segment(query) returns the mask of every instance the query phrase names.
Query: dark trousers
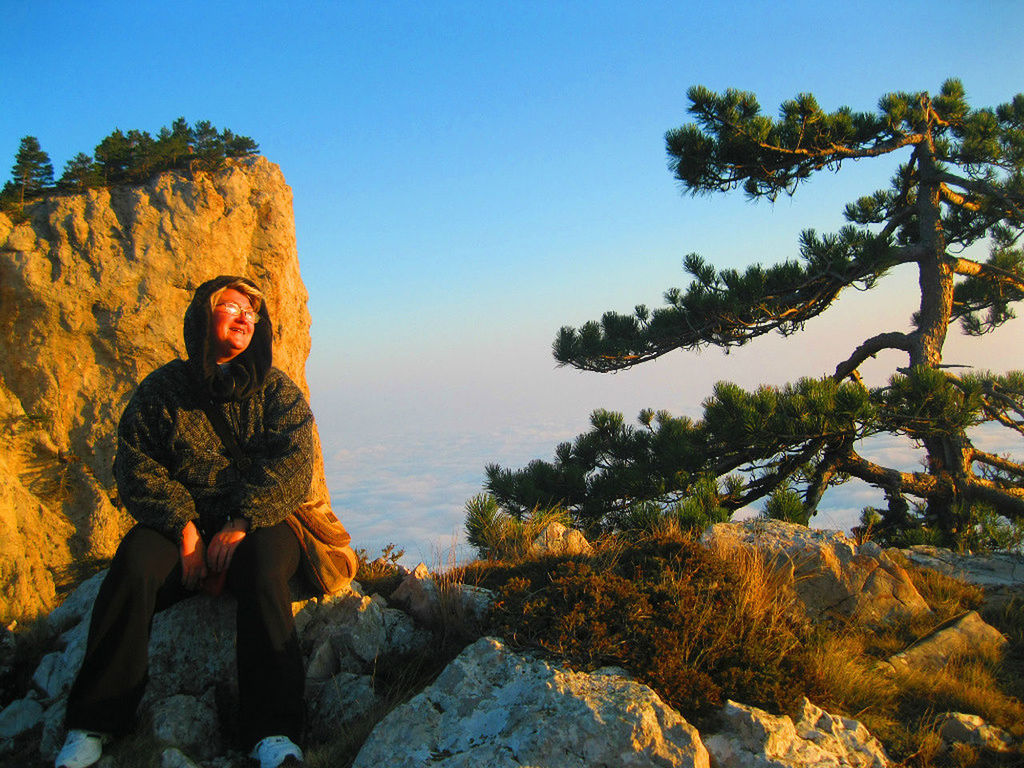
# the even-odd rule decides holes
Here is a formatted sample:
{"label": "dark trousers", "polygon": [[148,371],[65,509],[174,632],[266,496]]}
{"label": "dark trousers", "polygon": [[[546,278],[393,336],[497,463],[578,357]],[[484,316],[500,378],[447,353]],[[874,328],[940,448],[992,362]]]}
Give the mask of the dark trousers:
{"label": "dark trousers", "polygon": [[[149,636],[154,613],[196,593],[182,587],[179,545],[153,529],[136,525],[121,542],[94,605],[84,661],[68,698],[66,727],[120,734],[130,729],[147,680]],[[237,659],[241,734],[246,748],[268,735],[285,735],[298,743],[304,724],[304,671],[292,614],[289,579],[297,570],[301,555],[298,542],[287,523],[250,531],[236,549],[225,582],[237,601]]]}

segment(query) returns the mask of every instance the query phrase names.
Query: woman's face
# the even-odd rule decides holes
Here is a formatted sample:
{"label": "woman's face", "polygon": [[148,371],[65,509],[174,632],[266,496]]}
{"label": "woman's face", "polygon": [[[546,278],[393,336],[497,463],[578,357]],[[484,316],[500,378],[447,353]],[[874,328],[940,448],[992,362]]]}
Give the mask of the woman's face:
{"label": "woman's face", "polygon": [[[251,303],[246,295],[235,289],[227,289],[221,295],[213,311],[210,331],[212,351],[218,364],[228,362],[246,349],[250,343],[254,329],[254,323],[246,319],[245,314],[252,311]],[[234,303],[243,310],[234,316],[225,305],[229,303]]]}

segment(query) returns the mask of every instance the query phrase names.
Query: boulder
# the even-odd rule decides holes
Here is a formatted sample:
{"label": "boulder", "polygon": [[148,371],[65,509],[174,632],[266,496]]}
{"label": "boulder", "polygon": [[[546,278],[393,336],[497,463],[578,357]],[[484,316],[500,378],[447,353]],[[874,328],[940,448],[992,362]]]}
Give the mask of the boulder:
{"label": "boulder", "polygon": [[556,521],[551,521],[533,541],[528,552],[533,556],[590,555],[594,553],[591,545],[580,531],[576,529],[571,529]]}
{"label": "boulder", "polygon": [[218,721],[214,690],[210,687],[202,697],[183,694],[175,694],[155,702],[150,709],[153,735],[162,742],[176,745],[190,754],[207,759],[216,755],[223,747]]}
{"label": "boulder", "polygon": [[721,523],[708,527],[702,539],[707,544],[722,540],[757,548],[776,569],[783,569],[792,575],[795,590],[810,619],[832,614],[853,619],[871,626],[878,626],[899,619],[931,613],[929,608],[904,569],[893,557],[871,542],[859,545],[840,531],[816,530],[795,524],[761,518],[738,523]]}
{"label": "boulder", "polygon": [[938,723],[938,731],[940,736],[946,744],[951,746],[960,743],[1001,753],[1008,752],[1012,749],[1014,741],[1012,735],[1005,730],[989,724],[979,716],[953,712],[943,714]]}
{"label": "boulder", "polygon": [[393,711],[377,725],[355,759],[353,768],[375,768],[382,765],[442,768],[512,768],[520,766],[538,768],[617,768],[629,766],[688,766],[708,768],[708,756],[696,730],[648,688],[614,669],[581,674],[509,650],[497,639],[483,638],[466,648],[427,689]]}
{"label": "boulder", "polygon": [[431,576],[425,564],[421,563],[406,576],[391,595],[390,600],[401,607],[418,621],[428,627],[441,626],[447,615],[464,624],[481,625],[488,613],[495,596],[490,590],[454,582],[441,575],[438,580]]}
{"label": "boulder", "polygon": [[[166,172],[143,183],[40,198],[26,205],[26,219],[16,224],[0,212],[0,622],[32,618],[56,606],[58,586],[74,581],[82,563],[111,557],[130,521],[117,504],[112,472],[116,422],[136,384],[156,367],[184,354],[181,319],[194,289],[206,279],[223,273],[249,276],[264,288],[275,323],[274,360],[308,395],[304,367],[310,349],[308,296],[300,275],[295,238],[291,192],[279,168],[260,156],[236,161],[217,173]],[[321,465],[316,474],[316,493],[326,493]]]}
{"label": "boulder", "polygon": [[[140,721],[151,723],[153,736],[187,754],[206,760],[226,752],[225,729],[221,723],[218,702],[223,691],[227,702],[237,698],[235,650],[235,600],[227,593],[217,597],[199,594],[155,615],[150,640],[150,677],[140,708]],[[346,658],[364,674],[379,656],[410,650],[415,642],[425,643],[409,616],[388,607],[381,597],[364,597],[355,581],[349,590],[319,599],[296,601],[292,607],[303,648],[308,652],[331,638],[337,638]],[[65,603],[68,608],[49,621],[52,627],[67,627],[60,638],[63,648],[44,657],[32,678],[38,691],[12,704],[0,714],[0,728],[8,717],[12,728],[30,728],[42,723],[40,751],[45,759],[52,759],[63,740],[63,721],[67,694],[83,658],[91,609],[90,594],[94,600],[101,574],[81,586]],[[368,678],[355,685],[334,673],[334,678],[307,680],[307,689],[315,694],[311,725],[318,733],[327,733],[342,709],[363,713],[378,702]],[[344,686],[345,696],[334,695]],[[308,668],[316,667],[307,659]]]}
{"label": "boulder", "polygon": [[405,654],[425,648],[431,637],[429,632],[417,628],[411,618],[402,611],[389,607],[387,601],[379,595],[366,596],[352,594],[329,598],[318,608],[316,616],[302,629],[301,642],[308,655],[307,678],[323,681],[341,672],[368,674],[380,658],[396,654]]}
{"label": "boulder", "polygon": [[161,754],[160,768],[198,768],[198,766],[186,755],[180,750],[172,747],[164,750]]}
{"label": "boulder", "polygon": [[801,715],[796,723],[788,716],[771,715],[763,710],[729,701],[720,713],[723,727],[719,732],[703,737],[714,768],[803,768],[808,765],[817,768],[886,768],[890,763],[882,746],[860,722],[829,714],[805,699]]}
{"label": "boulder", "polygon": [[32,698],[26,698],[12,702],[0,712],[0,740],[7,742],[29,731],[42,723],[44,711],[43,706],[36,700]]}
{"label": "boulder", "polygon": [[950,550],[929,545],[915,545],[899,551],[913,564],[935,570],[981,588],[985,595],[985,602],[996,609],[1015,597],[1024,599],[1024,553],[957,553]]}
{"label": "boulder", "polygon": [[896,670],[939,670],[945,667],[952,658],[967,651],[996,657],[1007,643],[1006,638],[996,629],[984,621],[976,611],[969,611],[947,621],[905,650],[890,657],[887,662]]}
{"label": "boulder", "polygon": [[349,723],[365,716],[381,703],[373,687],[373,680],[371,676],[342,672],[322,682],[307,681],[307,699],[311,732],[316,738],[327,739]]}

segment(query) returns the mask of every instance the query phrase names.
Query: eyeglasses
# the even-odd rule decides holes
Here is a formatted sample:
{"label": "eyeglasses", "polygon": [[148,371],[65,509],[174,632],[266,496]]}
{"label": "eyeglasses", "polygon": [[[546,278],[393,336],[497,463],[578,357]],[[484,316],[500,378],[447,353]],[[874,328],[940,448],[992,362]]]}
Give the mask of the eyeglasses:
{"label": "eyeglasses", "polygon": [[228,301],[217,304],[215,308],[223,308],[226,313],[234,317],[241,315],[249,322],[255,325],[259,321],[260,317],[257,312],[250,309],[244,309],[237,303],[233,301]]}

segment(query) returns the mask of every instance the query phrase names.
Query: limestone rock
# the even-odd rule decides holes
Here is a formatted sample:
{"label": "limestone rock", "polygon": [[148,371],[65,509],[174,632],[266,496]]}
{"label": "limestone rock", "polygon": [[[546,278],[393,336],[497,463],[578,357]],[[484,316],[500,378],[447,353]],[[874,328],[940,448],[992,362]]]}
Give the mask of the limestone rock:
{"label": "limestone rock", "polygon": [[916,545],[900,551],[912,564],[932,569],[982,588],[987,603],[996,607],[1001,606],[1014,597],[1024,597],[1024,554],[1019,553],[963,554],[942,548],[928,545]]}
{"label": "limestone rock", "polygon": [[889,658],[887,662],[896,669],[940,670],[955,656],[969,650],[976,653],[991,655],[997,655],[1008,642],[999,631],[984,621],[976,611],[970,611],[951,619],[938,627],[932,633],[913,644],[910,648]]}
{"label": "limestone rock", "polygon": [[859,546],[842,532],[810,529],[804,526],[772,520],[756,519],[738,523],[720,523],[707,528],[703,539],[707,544],[721,538],[760,549],[774,566],[792,572],[795,590],[811,619],[831,613],[852,618],[870,625],[879,625],[895,619],[929,613],[929,608],[902,567],[877,545],[869,542]]}
{"label": "limestone rock", "polygon": [[62,604],[52,611],[47,617],[47,624],[52,632],[61,633],[89,619],[91,615],[92,608],[107,571],[103,570],[97,573],[78,585]]}
{"label": "limestone rock", "polygon": [[143,706],[149,706],[167,697],[179,694],[201,697],[221,682],[236,680],[236,662],[234,645],[236,602],[228,593],[215,598],[207,595],[199,595],[178,603],[154,616],[150,639],[149,680],[143,700]]}
{"label": "limestone rock", "polygon": [[411,618],[403,612],[389,607],[380,595],[366,596],[352,595],[326,598],[318,616],[303,629],[301,641],[310,659],[307,669],[307,677],[316,680],[325,680],[340,672],[367,674],[379,658],[392,654],[401,654],[424,648],[429,641],[430,633],[416,628]]}
{"label": "limestone rock", "polygon": [[161,760],[160,764],[161,768],[198,768],[198,766],[186,755],[180,750],[176,748],[167,748],[161,754]]}
{"label": "limestone rock", "polygon": [[949,745],[960,743],[991,750],[997,752],[1009,752],[1013,746],[1013,736],[1005,730],[989,724],[979,716],[960,713],[945,713],[940,719],[938,725],[938,732],[945,743]]}
{"label": "limestone rock", "polygon": [[571,529],[556,521],[551,521],[533,541],[530,548],[530,554],[535,556],[556,555],[589,555],[593,553],[593,548],[581,532],[576,529]]}
{"label": "limestone rock", "polygon": [[311,733],[317,738],[326,739],[335,734],[340,727],[367,714],[379,703],[379,698],[373,689],[372,678],[368,676],[342,672],[323,682],[311,685],[307,684],[307,698]]}
{"label": "limestone rock", "polygon": [[[215,598],[201,594],[173,605],[154,616],[149,649],[149,680],[138,712],[142,722],[151,721],[155,737],[206,761],[226,751],[216,702],[222,690],[229,701],[237,696],[235,648],[235,600],[226,593]],[[53,759],[64,738],[63,720],[68,692],[84,655],[90,611],[89,596],[94,597],[105,572],[84,583],[66,600],[62,616],[50,617],[51,627],[65,626],[71,615],[79,619],[59,637],[64,649],[46,655],[35,672],[34,682],[43,697],[40,701],[42,732],[39,752],[47,759]],[[292,607],[300,633],[305,627],[313,637],[325,637],[339,622],[357,625],[366,613],[376,617],[378,626],[384,626],[382,653],[391,649],[389,643],[404,643],[415,631],[412,619],[390,608],[390,614],[400,614],[407,625],[407,634],[396,628],[400,622],[398,616],[383,616],[366,607],[366,602],[378,609],[383,600],[363,597],[354,581],[351,589],[337,595],[294,602]],[[347,698],[336,703],[324,689],[323,681],[314,681],[309,690],[318,692],[317,704],[336,713],[342,705],[364,712],[378,701],[368,685],[348,687]],[[33,704],[23,703],[18,706],[29,709]]]}
{"label": "limestone rock", "polygon": [[884,768],[890,764],[882,746],[860,722],[828,714],[805,699],[801,716],[797,724],[788,716],[771,715],[763,710],[729,701],[720,713],[724,726],[718,733],[703,737],[715,768],[793,768],[809,766],[816,768]]}
{"label": "limestone rock", "polygon": [[65,736],[64,720],[66,712],[66,696],[61,696],[50,704],[44,713],[42,734],[40,740],[39,751],[44,760],[51,761],[55,758],[63,743]]}
{"label": "limestone rock", "polygon": [[457,621],[479,624],[485,619],[494,597],[490,590],[445,580],[443,576],[438,580],[432,577],[424,564],[420,563],[412,572],[408,574],[390,596],[391,601],[401,606],[419,622],[430,627],[441,625],[446,615],[451,616]]}
{"label": "limestone rock", "polygon": [[[217,274],[240,274],[252,278],[265,289],[275,322],[274,361],[308,393],[304,370],[310,347],[307,293],[299,274],[290,191],[277,165],[259,157],[237,161],[217,174],[166,172],[141,185],[99,189],[38,199],[26,207],[27,220],[16,225],[0,213],[0,621],[33,617],[54,607],[58,585],[74,579],[74,567],[85,559],[110,557],[130,521],[118,508],[112,475],[116,422],[136,384],[154,368],[184,354],[181,319],[195,286]],[[325,493],[322,466],[315,479],[317,492]]]}
{"label": "limestone rock", "polygon": [[154,704],[150,711],[153,723],[153,734],[158,740],[179,746],[190,754],[203,758],[210,758],[217,754],[222,745],[217,713],[213,695],[213,689],[209,689],[206,695],[200,698],[184,694],[172,695]]}
{"label": "limestone rock", "polygon": [[524,765],[536,768],[617,768],[627,766],[708,766],[708,755],[695,729],[674,710],[666,706],[650,688],[614,672],[576,673],[511,652],[497,639],[483,638],[470,646],[444,670],[435,683],[379,722],[356,758],[353,768],[399,765],[411,768],[428,765],[437,768],[512,768]]}
{"label": "limestone rock", "polygon": [[0,712],[0,740],[9,741],[39,725],[42,721],[44,710],[41,704],[34,699],[26,698],[12,702]]}

